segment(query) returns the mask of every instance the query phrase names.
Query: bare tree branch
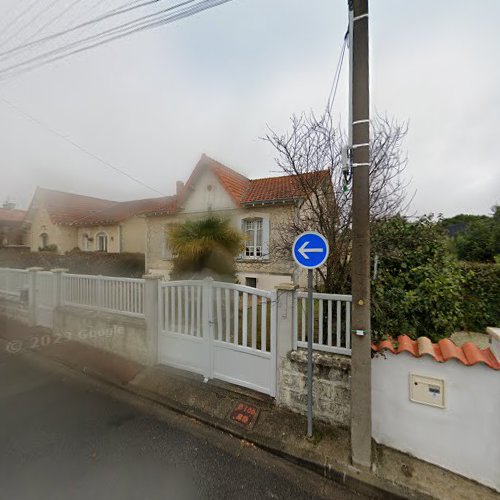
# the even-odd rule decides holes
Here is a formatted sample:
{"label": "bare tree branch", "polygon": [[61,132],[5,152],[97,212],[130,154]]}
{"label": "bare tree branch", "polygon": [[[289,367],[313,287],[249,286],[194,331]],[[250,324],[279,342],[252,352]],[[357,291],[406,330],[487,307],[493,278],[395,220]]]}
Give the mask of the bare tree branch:
{"label": "bare tree branch", "polygon": [[[270,129],[263,139],[270,143],[276,150],[276,164],[283,173],[296,176],[305,197],[278,230],[279,237],[273,244],[273,251],[288,258],[294,238],[303,231],[314,230],[324,235],[329,242],[331,251],[325,268],[318,270],[325,291],[341,293],[350,291],[351,211],[351,194],[345,191],[341,160],[341,150],[347,139],[339,126],[334,124],[330,111],[326,110],[320,117],[312,113],[292,116],[290,130],[282,135]],[[409,203],[406,191],[408,185],[403,178],[407,165],[407,155],[403,148],[403,143],[408,131],[408,125],[385,116],[376,115],[371,124],[370,208],[371,220],[377,220],[406,212]],[[332,183],[318,183],[319,176],[302,174],[313,174],[327,170]]]}

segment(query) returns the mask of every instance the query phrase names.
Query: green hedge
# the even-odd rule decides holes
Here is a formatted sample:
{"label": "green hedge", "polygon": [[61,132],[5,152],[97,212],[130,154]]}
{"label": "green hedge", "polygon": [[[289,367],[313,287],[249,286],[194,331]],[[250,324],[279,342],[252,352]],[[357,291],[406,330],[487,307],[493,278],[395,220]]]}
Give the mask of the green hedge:
{"label": "green hedge", "polygon": [[145,270],[145,261],[144,254],[136,253],[117,253],[85,252],[74,250],[63,255],[59,255],[51,252],[31,252],[20,249],[0,249],[0,267],[5,267],[25,269],[31,267],[42,267],[46,269],[57,268],[68,268],[70,273],[126,277],[142,277]]}
{"label": "green hedge", "polygon": [[462,287],[462,292],[463,328],[468,330],[483,331],[488,326],[500,326],[500,265],[496,264],[461,262],[460,265],[464,281]]}

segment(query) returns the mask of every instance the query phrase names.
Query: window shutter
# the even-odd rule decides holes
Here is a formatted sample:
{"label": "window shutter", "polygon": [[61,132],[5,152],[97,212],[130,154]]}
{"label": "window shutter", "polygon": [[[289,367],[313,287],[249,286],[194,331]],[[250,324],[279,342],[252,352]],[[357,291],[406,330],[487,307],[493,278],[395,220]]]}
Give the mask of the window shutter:
{"label": "window shutter", "polygon": [[[246,237],[245,228],[245,219],[243,218],[241,218],[239,222],[240,231],[243,233],[244,237]],[[244,241],[244,246],[242,251],[237,257],[237,259],[244,259],[246,254],[245,247],[246,243],[247,243],[245,238]]]}
{"label": "window shutter", "polygon": [[270,257],[269,253],[270,241],[270,222],[268,216],[262,216],[262,253],[263,255],[262,258],[267,261]]}

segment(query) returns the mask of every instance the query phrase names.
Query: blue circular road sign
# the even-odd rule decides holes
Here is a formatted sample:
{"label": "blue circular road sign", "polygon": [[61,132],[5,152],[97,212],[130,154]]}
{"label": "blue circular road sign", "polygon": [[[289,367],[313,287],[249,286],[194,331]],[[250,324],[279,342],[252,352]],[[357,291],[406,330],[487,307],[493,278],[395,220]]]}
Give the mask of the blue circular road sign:
{"label": "blue circular road sign", "polygon": [[292,254],[295,261],[301,266],[307,269],[313,269],[319,267],[326,261],[329,251],[328,243],[325,237],[316,232],[311,231],[309,232],[304,232],[295,239],[292,249]]}

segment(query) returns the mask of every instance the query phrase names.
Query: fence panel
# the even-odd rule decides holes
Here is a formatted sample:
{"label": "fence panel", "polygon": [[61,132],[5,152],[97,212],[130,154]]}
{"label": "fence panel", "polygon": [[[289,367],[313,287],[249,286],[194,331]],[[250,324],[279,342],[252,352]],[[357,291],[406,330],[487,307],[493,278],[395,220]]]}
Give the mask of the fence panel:
{"label": "fence panel", "polygon": [[[313,293],[313,312],[314,316],[312,337],[313,341],[313,349],[328,352],[351,355],[351,318],[352,296],[348,295]],[[294,310],[294,347],[307,347],[307,338],[308,296],[307,292],[297,292]]]}
{"label": "fence panel", "polygon": [[20,298],[21,292],[29,287],[29,274],[27,270],[21,269],[0,268],[0,293],[2,294]]}
{"label": "fence panel", "polygon": [[135,317],[144,317],[144,280],[140,279],[124,278],[101,276],[68,274],[64,274],[62,278],[62,304],[65,305],[118,313]]}

